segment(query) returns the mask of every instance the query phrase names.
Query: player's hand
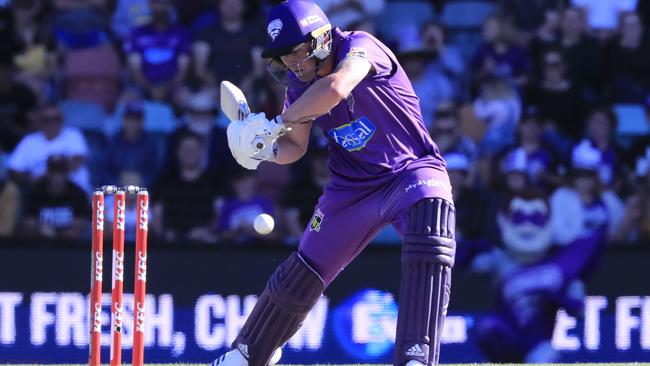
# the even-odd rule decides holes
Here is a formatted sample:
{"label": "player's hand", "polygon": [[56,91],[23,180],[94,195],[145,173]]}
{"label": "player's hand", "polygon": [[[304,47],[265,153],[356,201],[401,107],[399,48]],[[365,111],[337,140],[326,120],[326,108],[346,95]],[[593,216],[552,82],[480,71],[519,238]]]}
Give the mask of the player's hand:
{"label": "player's hand", "polygon": [[276,119],[272,120],[268,120],[263,112],[255,114],[250,114],[247,118],[242,121],[232,121],[229,125],[227,130],[228,142],[229,147],[233,156],[238,163],[246,169],[255,170],[261,161],[270,161],[274,160],[278,153],[277,138],[283,134],[285,130],[283,124]]}

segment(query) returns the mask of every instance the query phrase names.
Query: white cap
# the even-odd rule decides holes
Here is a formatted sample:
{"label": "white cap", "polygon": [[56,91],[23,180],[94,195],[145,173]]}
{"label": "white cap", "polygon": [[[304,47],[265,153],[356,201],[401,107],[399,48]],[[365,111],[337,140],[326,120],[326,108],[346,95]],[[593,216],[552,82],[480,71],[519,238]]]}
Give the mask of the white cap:
{"label": "white cap", "polygon": [[572,152],[572,165],[574,169],[582,169],[589,170],[598,171],[601,162],[602,154],[597,148],[593,147],[589,140],[583,139],[580,144],[575,147]]}
{"label": "white cap", "polygon": [[520,172],[524,173],[527,172],[528,159],[525,150],[522,148],[517,148],[508,154],[502,163],[502,173]]}

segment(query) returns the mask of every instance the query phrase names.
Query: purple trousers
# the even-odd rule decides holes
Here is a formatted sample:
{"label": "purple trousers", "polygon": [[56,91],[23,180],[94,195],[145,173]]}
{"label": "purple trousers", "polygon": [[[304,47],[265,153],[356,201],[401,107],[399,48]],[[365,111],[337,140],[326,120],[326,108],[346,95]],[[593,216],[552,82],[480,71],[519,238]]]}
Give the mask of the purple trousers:
{"label": "purple trousers", "polygon": [[444,168],[436,166],[414,162],[398,173],[388,182],[375,187],[359,189],[333,187],[328,185],[319,200],[314,214],[303,235],[299,245],[299,251],[319,273],[327,287],[336,277],[368,244],[384,227],[391,223],[402,236],[408,222],[408,211],[417,202],[424,198],[441,198],[453,203],[449,178]]}

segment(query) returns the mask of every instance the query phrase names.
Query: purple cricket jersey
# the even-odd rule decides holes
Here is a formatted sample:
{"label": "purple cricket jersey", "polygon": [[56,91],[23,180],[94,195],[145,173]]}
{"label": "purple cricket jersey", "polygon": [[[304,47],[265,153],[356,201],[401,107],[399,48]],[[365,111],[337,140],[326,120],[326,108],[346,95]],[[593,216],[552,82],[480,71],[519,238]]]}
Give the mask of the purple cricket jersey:
{"label": "purple cricket jersey", "polygon": [[[319,273],[327,286],[365,247],[383,228],[391,224],[402,234],[408,222],[408,212],[415,203],[427,197],[439,197],[452,203],[451,188],[443,159],[428,133],[421,116],[419,102],[409,80],[392,52],[372,36],[364,32],[344,32],[334,29],[332,50],[336,64],[347,57],[363,58],[371,62],[375,71],[358,84],[349,97],[342,101],[327,114],[314,120],[328,138],[330,179],[316,206],[312,219],[300,240],[299,251]],[[302,84],[291,74],[292,78],[285,103],[285,108],[301,96],[310,84]]]}
{"label": "purple cricket jersey", "polygon": [[[321,128],[328,138],[330,158],[329,165],[332,176],[330,184],[335,187],[360,188],[381,185],[412,163],[444,170],[444,161],[429,134],[423,122],[418,99],[407,76],[392,51],[371,35],[364,32],[342,32],[337,28],[332,31],[333,37],[332,51],[335,65],[347,57],[363,58],[371,62],[374,71],[360,82],[346,99],[342,101],[327,114],[316,119],[314,123]],[[291,73],[292,83],[287,92],[285,108],[298,99],[310,84],[292,87],[300,82]]]}
{"label": "purple cricket jersey", "polygon": [[167,82],[173,79],[178,71],[178,58],[184,54],[189,54],[190,41],[188,32],[179,25],[175,24],[164,30],[159,30],[150,25],[146,25],[135,29],[124,46],[125,53],[136,53],[140,55],[142,59],[142,71],[149,82],[156,84]]}

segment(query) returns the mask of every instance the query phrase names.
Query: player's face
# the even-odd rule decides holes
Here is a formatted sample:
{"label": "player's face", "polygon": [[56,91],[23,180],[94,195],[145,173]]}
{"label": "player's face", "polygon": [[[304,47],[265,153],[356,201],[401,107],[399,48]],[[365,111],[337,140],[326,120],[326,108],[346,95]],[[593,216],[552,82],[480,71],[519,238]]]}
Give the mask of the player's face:
{"label": "player's face", "polygon": [[316,62],[315,58],[309,56],[311,50],[309,43],[302,43],[295,47],[291,53],[281,56],[281,60],[288,69],[297,76],[299,80],[304,82],[312,80],[316,75]]}

